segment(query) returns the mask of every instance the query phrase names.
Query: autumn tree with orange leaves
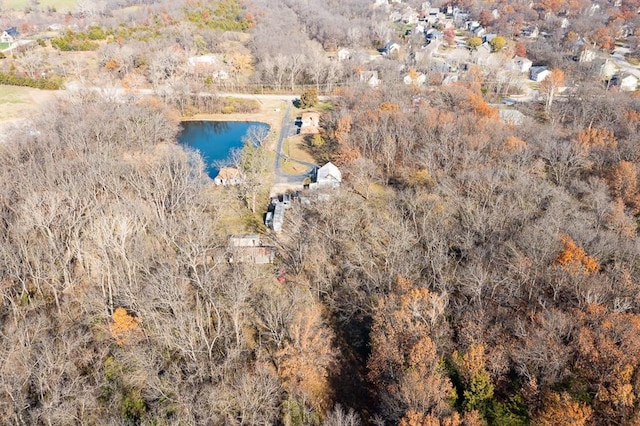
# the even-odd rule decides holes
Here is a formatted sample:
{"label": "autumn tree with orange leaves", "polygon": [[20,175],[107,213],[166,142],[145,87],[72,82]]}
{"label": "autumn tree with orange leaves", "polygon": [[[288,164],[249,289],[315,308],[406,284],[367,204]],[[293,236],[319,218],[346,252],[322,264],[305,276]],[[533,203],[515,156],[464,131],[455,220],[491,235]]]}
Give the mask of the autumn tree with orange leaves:
{"label": "autumn tree with orange leaves", "polygon": [[333,335],[331,331],[324,323],[321,306],[315,304],[297,312],[288,325],[288,338],[276,356],[279,375],[285,389],[294,397],[304,401],[309,401],[312,406],[323,412],[332,406],[332,398],[329,381],[329,375],[335,366],[336,354],[333,348]]}
{"label": "autumn tree with orange leaves", "polygon": [[575,347],[577,351],[572,371],[576,380],[572,383],[586,383],[588,392],[594,397],[593,407],[598,409],[593,414],[598,425],[612,420],[617,424],[637,424],[640,420],[640,414],[636,408],[640,395],[640,389],[637,379],[639,373],[638,366],[640,362],[640,315],[633,313],[613,312],[601,305],[592,304],[585,309],[574,313],[578,324]]}
{"label": "autumn tree with orange leaves", "polygon": [[118,345],[124,345],[131,341],[133,338],[141,336],[141,320],[138,318],[128,313],[126,309],[122,307],[119,307],[114,310],[112,317],[112,322],[109,327],[110,333]]}
{"label": "autumn tree with orange leaves", "polygon": [[556,393],[551,393],[545,398],[544,407],[534,418],[532,424],[538,426],[587,426],[593,411],[590,407],[583,403],[575,401],[568,393],[564,392],[560,394]]}
{"label": "autumn tree with orange leaves", "polygon": [[583,248],[576,244],[574,240],[568,235],[561,235],[561,241],[564,246],[564,248],[556,258],[554,262],[562,268],[570,272],[575,273],[590,274],[598,271],[600,267],[597,260],[593,257],[587,255]]}
{"label": "autumn tree with orange leaves", "polygon": [[441,339],[446,300],[441,296],[431,293],[426,288],[413,288],[412,283],[400,276],[396,282],[396,291],[380,300],[371,333],[372,352],[368,361],[369,378],[375,386],[385,412],[389,417],[398,420],[410,411],[440,416],[451,414],[450,400],[455,399],[455,392],[442,366],[434,342]]}
{"label": "autumn tree with orange leaves", "polygon": [[615,166],[608,176],[608,180],[613,196],[622,199],[625,204],[633,209],[637,212],[640,206],[640,198],[638,192],[638,178],[636,165],[628,161],[622,160]]}

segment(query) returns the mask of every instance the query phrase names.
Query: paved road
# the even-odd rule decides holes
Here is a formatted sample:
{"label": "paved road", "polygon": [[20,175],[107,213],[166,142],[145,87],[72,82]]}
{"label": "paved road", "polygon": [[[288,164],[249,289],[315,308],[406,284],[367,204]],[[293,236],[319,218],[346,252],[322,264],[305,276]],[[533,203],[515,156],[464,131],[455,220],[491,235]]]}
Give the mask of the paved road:
{"label": "paved road", "polygon": [[[74,92],[82,90],[86,90],[98,92],[106,96],[116,97],[131,96],[149,96],[158,94],[162,91],[157,91],[153,89],[126,89],[117,86],[109,87],[88,86],[81,82],[77,81],[70,81],[65,83],[65,88],[67,91]],[[232,97],[242,99],[252,99],[261,102],[267,100],[280,100],[290,102],[296,101],[299,97],[298,95],[276,94],[252,94],[242,93],[220,92],[200,92],[196,95],[203,96]],[[325,101],[332,99],[328,96],[319,96],[318,100]],[[169,90],[165,88],[164,90]]]}
{"label": "paved road", "polygon": [[[292,159],[282,152],[285,139],[295,134],[295,127],[290,116],[291,110],[291,102],[288,102],[282,122],[281,131],[277,143],[274,168],[276,177],[276,183],[302,184],[305,178],[309,176],[318,165],[315,164]],[[307,166],[307,170],[304,172],[299,174],[293,175],[286,173],[282,170],[282,160],[290,161]]]}
{"label": "paved road", "polygon": [[629,53],[630,49],[625,47],[617,47],[611,55],[611,59],[624,71],[628,72],[628,73],[633,75],[638,78],[640,78],[640,71],[637,67],[632,65],[626,61],[625,54]]}

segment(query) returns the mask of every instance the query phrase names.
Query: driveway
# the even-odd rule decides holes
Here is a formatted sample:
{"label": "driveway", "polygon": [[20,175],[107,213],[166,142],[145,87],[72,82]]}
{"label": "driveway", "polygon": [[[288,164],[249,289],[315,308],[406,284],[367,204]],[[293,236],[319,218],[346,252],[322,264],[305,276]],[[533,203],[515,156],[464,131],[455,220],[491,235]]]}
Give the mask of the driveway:
{"label": "driveway", "polygon": [[[295,134],[296,132],[296,127],[292,118],[291,117],[291,102],[289,102],[286,108],[276,149],[275,162],[274,168],[276,177],[276,184],[303,184],[305,178],[309,177],[318,166],[315,164],[293,159],[283,153],[283,147],[285,139]],[[289,174],[283,171],[281,166],[282,160],[288,160],[305,166],[308,168],[305,172],[298,174]]]}

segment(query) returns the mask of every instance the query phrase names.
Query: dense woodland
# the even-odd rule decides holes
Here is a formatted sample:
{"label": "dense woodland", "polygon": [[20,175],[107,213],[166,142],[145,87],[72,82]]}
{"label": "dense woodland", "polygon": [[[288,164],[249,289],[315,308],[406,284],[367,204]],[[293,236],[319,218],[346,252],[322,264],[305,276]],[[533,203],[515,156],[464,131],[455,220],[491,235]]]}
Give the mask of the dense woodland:
{"label": "dense woodland", "polygon": [[[342,45],[370,47],[392,34],[368,1],[212,2],[221,17],[230,12],[236,25],[230,33],[228,20],[201,20],[203,4],[168,2],[140,7],[138,18],[158,16],[171,30],[164,34],[179,47],[163,51],[158,39],[99,44],[101,72],[130,82],[134,74],[156,87],[187,85],[178,57],[199,48],[211,52],[227,43],[245,48],[237,58],[238,84],[260,83],[280,91],[301,84],[334,85],[332,108],[322,114],[322,133],[308,139],[308,148],[319,163],[331,160],[342,169],[345,183],[326,200],[292,209],[279,236],[250,221],[246,228],[278,249],[274,265],[228,263],[228,207],[249,199],[246,188],[212,189],[200,157],[177,146],[178,118],[187,105],[207,109],[188,93],[205,85],[204,77],[188,79],[192,87],[149,99],[113,100],[80,91],[14,132],[0,150],[0,292],[0,424],[384,425],[631,425],[640,423],[640,288],[639,239],[640,98],[584,83],[551,102],[555,88],[542,86],[546,99],[525,109],[528,118],[518,126],[507,125],[485,98],[492,92],[477,69],[455,85],[418,88],[389,82],[375,90],[365,85],[343,84],[357,64],[338,64],[316,54]],[[531,9],[522,2],[498,3],[507,22],[486,22],[504,31],[522,19],[551,23],[559,16],[581,16],[590,4],[545,1]],[[588,82],[589,70],[566,59],[572,52],[561,47],[566,34],[556,34],[527,46],[533,54],[564,67],[567,79]],[[637,6],[623,1],[621,5],[603,4],[596,16],[613,33],[616,18],[633,26]],[[107,32],[119,18],[86,5],[76,19],[101,19]],[[27,53],[11,62],[20,69],[36,60]],[[487,3],[466,5],[480,18]],[[379,71],[390,72],[398,63],[388,60]],[[596,28],[585,25],[583,37]]]}

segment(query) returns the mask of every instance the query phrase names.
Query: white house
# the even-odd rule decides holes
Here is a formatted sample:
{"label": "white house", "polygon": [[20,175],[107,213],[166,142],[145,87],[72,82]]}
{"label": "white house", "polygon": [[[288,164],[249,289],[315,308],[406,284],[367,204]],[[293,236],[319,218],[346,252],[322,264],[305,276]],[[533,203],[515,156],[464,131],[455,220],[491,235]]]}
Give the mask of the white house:
{"label": "white house", "polygon": [[540,32],[539,33],[539,28],[537,26],[533,27],[523,28],[520,33],[521,36],[534,39],[538,37]]}
{"label": "white house", "polygon": [[242,178],[239,170],[235,168],[228,167],[224,167],[220,169],[218,175],[214,179],[214,184],[219,185],[237,185],[242,183]]}
{"label": "white house", "polygon": [[350,50],[345,48],[341,48],[337,53],[337,57],[338,61],[342,61],[346,60],[351,59],[351,52]]}
{"label": "white house", "polygon": [[419,19],[419,14],[413,8],[409,7],[407,7],[403,13],[402,17],[402,21],[408,24],[412,24],[412,25],[417,23]]}
{"label": "white house", "polygon": [[384,55],[390,55],[399,50],[400,48],[399,44],[396,43],[392,41],[387,41],[380,52]]}
{"label": "white house", "polygon": [[600,68],[600,75],[603,79],[608,80],[609,80],[617,73],[618,69],[617,65],[614,62],[607,59],[603,63]]}
{"label": "white house", "polygon": [[188,65],[192,67],[203,66],[214,66],[219,64],[219,61],[217,55],[211,54],[207,55],[192,56],[188,58]]}
{"label": "white house", "polygon": [[530,68],[530,79],[537,82],[541,82],[552,73],[548,70],[546,66],[536,66]]}
{"label": "white house", "polygon": [[616,74],[611,78],[610,83],[611,86],[618,87],[620,91],[636,91],[638,84],[638,78],[633,75],[629,74]]}
{"label": "white house", "polygon": [[210,74],[213,79],[218,80],[226,80],[230,78],[228,72],[222,69],[221,60],[218,55],[209,54],[209,55],[192,56],[187,59],[187,63],[191,71],[200,74]]}
{"label": "white house", "polygon": [[521,57],[515,56],[511,61],[510,65],[511,69],[512,69],[519,72],[527,72],[531,69],[532,65],[532,61],[525,57]]}
{"label": "white house", "polygon": [[214,71],[211,73],[211,77],[216,80],[228,80],[229,78],[229,74],[224,70],[216,70],[218,71]]}
{"label": "white house", "polygon": [[318,169],[316,173],[316,183],[318,187],[329,187],[336,188],[340,186],[342,179],[341,172],[333,163],[329,162]]}
{"label": "white house", "polygon": [[0,42],[3,43],[11,43],[15,42],[19,34],[16,27],[12,27],[3,31],[1,35],[0,36]]}
{"label": "white house", "polygon": [[482,37],[486,32],[486,30],[484,27],[480,26],[478,26],[471,30],[474,36],[478,37]]}
{"label": "white house", "polygon": [[362,71],[360,74],[360,81],[365,83],[371,87],[371,88],[375,88],[379,85],[381,81],[378,77],[378,72],[374,70],[370,70],[372,71]]}
{"label": "white house", "polygon": [[581,51],[578,59],[580,63],[585,62],[592,62],[596,57],[596,52],[593,50],[585,48]]}

